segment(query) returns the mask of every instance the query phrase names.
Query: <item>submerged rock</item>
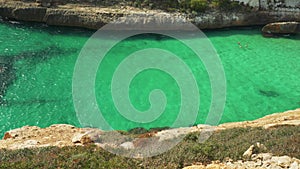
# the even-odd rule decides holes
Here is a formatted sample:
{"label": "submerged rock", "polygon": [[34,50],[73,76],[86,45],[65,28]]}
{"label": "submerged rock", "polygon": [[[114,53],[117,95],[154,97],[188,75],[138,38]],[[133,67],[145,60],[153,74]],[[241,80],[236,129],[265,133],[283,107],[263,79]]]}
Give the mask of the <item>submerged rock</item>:
{"label": "submerged rock", "polygon": [[14,77],[15,76],[13,70],[13,66],[10,60],[6,58],[2,58],[0,55],[0,105],[5,104],[4,100],[2,98],[4,97],[5,93],[6,90],[9,85],[12,84]]}
{"label": "submerged rock", "polygon": [[279,93],[275,92],[277,91],[265,90],[259,90],[259,93],[262,95],[269,97],[275,97],[279,96]]}

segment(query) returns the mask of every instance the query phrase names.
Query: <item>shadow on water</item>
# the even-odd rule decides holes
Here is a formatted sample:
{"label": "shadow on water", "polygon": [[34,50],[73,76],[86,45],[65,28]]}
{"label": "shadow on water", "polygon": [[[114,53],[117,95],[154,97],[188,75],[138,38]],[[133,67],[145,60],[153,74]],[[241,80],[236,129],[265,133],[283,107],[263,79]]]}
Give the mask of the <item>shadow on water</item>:
{"label": "shadow on water", "polygon": [[264,96],[269,97],[278,97],[279,95],[279,93],[275,91],[271,91],[270,89],[270,91],[266,90],[259,90],[259,93]]}
{"label": "shadow on water", "polygon": [[78,36],[89,37],[94,33],[97,31],[84,28],[71,27],[61,26],[51,26],[44,23],[31,22],[21,21],[14,21],[2,19],[0,19],[0,24],[4,24],[9,27],[24,29],[28,31],[39,32],[41,31],[46,32],[51,35],[60,35],[69,36],[67,35]]}
{"label": "shadow on water", "polygon": [[29,52],[22,52],[16,55],[10,56],[12,55],[0,55],[0,106],[5,106],[15,104],[28,104],[43,103],[57,101],[59,100],[50,100],[40,99],[28,101],[18,101],[20,102],[15,101],[5,100],[4,97],[6,93],[7,88],[11,85],[12,85],[16,78],[16,68],[15,70],[14,65],[17,61],[21,60],[25,60],[28,61],[31,65],[35,65],[42,62],[54,57],[58,57],[64,55],[73,53],[78,52],[78,49],[74,48],[65,49],[57,47],[58,46],[50,46],[46,48],[41,50]]}
{"label": "shadow on water", "polygon": [[46,99],[45,99],[32,99],[32,100],[16,101],[12,100],[8,101],[2,101],[4,102],[0,105],[2,106],[11,107],[9,106],[25,105],[43,104],[54,103],[62,102],[63,100]]}

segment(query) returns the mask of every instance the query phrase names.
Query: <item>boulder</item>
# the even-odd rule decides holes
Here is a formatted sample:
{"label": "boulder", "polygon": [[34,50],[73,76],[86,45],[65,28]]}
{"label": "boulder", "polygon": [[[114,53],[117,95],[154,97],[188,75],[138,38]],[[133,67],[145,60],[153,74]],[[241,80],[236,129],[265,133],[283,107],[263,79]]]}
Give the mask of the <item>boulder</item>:
{"label": "boulder", "polygon": [[269,35],[270,34],[292,34],[299,33],[300,31],[300,23],[298,22],[275,22],[277,23],[272,23],[265,25],[262,29],[263,34]]}
{"label": "boulder", "polygon": [[299,169],[299,165],[295,160],[294,162],[290,164],[289,168],[292,169]]}
{"label": "boulder", "polygon": [[98,129],[90,129],[84,133],[79,133],[73,136],[75,137],[72,138],[72,142],[75,143],[80,143],[84,145],[86,144],[93,143],[97,142],[102,134],[103,134],[103,131],[102,131]]}
{"label": "boulder", "polygon": [[282,167],[286,168],[290,166],[292,161],[291,157],[287,156],[283,156],[277,157],[278,156],[273,156],[271,159],[271,163],[274,163],[281,167]]}
{"label": "boulder", "polygon": [[243,157],[248,158],[250,158],[252,156],[254,149],[254,147],[256,146],[252,145],[243,153]]}

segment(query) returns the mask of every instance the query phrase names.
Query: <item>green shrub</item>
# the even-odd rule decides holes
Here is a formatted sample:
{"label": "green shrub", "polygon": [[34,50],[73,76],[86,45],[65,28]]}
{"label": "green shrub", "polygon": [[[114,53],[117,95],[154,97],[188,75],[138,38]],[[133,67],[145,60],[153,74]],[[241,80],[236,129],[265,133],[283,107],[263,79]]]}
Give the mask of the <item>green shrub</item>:
{"label": "green shrub", "polygon": [[191,2],[191,0],[180,0],[179,3],[179,7],[183,9],[187,9],[190,8]]}
{"label": "green shrub", "polygon": [[219,0],[218,5],[219,3],[219,8],[225,11],[232,11],[237,10],[242,6],[238,3],[240,2],[228,0]]}
{"label": "green shrub", "polygon": [[208,7],[208,1],[206,0],[191,0],[190,5],[191,9],[198,12],[202,12],[206,10]]}

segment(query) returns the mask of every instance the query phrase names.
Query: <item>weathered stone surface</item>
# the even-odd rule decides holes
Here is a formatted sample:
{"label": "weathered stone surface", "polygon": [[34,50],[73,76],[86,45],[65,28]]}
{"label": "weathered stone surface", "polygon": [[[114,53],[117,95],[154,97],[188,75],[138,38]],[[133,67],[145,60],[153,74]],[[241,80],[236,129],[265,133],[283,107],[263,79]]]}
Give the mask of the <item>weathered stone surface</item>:
{"label": "weathered stone surface", "polygon": [[[14,18],[18,20],[33,21],[38,22],[42,22],[44,17],[46,13],[46,8],[32,7],[27,7],[25,8],[17,8],[12,11],[12,14]],[[29,16],[31,17],[28,17]]]}
{"label": "weathered stone surface", "polygon": [[[266,155],[268,156],[267,160],[261,160],[255,159],[257,160],[244,161],[238,160],[240,161],[230,162],[221,162],[223,163],[217,162],[212,162],[212,164],[204,165],[195,165],[186,167],[183,169],[267,169],[275,169],[290,168],[297,169],[299,168],[299,164],[297,162],[298,159],[293,158],[293,159],[287,156],[280,156],[282,157],[272,156],[271,154],[257,154],[256,157],[262,157]],[[271,160],[270,162],[269,155],[270,155],[271,155],[272,162]]]}
{"label": "weathered stone surface", "polygon": [[255,144],[255,145],[257,149],[259,152],[266,151],[267,149],[267,147],[265,145],[258,142]]}
{"label": "weathered stone surface", "polygon": [[272,154],[270,153],[261,153],[252,158],[252,160],[257,161],[255,160],[259,160],[257,159],[264,161],[271,160],[272,156]]}
{"label": "weathered stone surface", "polygon": [[73,26],[94,29],[98,29],[105,24],[123,16],[133,16],[134,19],[129,22],[136,22],[142,19],[144,23],[153,23],[153,17],[156,18],[155,24],[162,24],[166,22],[180,22],[183,20],[190,21],[200,28],[203,29],[211,29],[236,26],[264,25],[268,23],[275,22],[283,20],[288,21],[300,21],[300,12],[289,12],[267,11],[245,12],[230,12],[232,13],[217,11],[212,11],[195,15],[191,15],[182,13],[168,13],[158,10],[139,9],[137,8],[125,6],[121,9],[106,8],[99,6],[95,7],[91,2],[90,5],[77,3],[70,3],[66,4],[67,0],[62,1],[54,0],[39,0],[38,3],[32,2],[12,1],[0,0],[0,16],[18,20],[43,22],[50,25]]}
{"label": "weathered stone surface", "polygon": [[[229,128],[246,127],[256,127],[273,126],[271,127],[281,126],[288,123],[293,126],[300,126],[300,109],[295,109],[297,110],[291,110],[281,113],[276,113],[269,115],[266,116],[256,120],[250,121],[239,122],[227,123],[222,124],[217,126],[216,130],[229,129]],[[266,127],[264,128],[268,128],[270,127]]]}
{"label": "weathered stone surface", "polygon": [[287,121],[283,121],[279,123],[273,124],[267,124],[263,126],[264,129],[277,128],[275,127],[282,126],[298,126],[300,124],[300,120],[289,120]]}
{"label": "weathered stone surface", "polygon": [[4,138],[3,138],[4,140],[9,139],[15,139],[17,137],[25,137],[25,139],[27,135],[27,138],[29,133],[27,133],[31,130],[35,131],[40,129],[39,127],[35,126],[32,127],[28,126],[24,126],[21,128],[14,129],[9,131],[4,134]]}
{"label": "weathered stone surface", "polygon": [[3,140],[0,140],[0,148],[13,149],[26,148],[33,147],[56,146],[70,146],[75,144],[72,141],[73,135],[77,133],[85,132],[84,129],[75,128],[74,126],[63,124],[59,124],[57,125],[53,125],[47,128],[41,128],[34,126],[26,126],[6,132],[5,136],[4,136]]}
{"label": "weathered stone surface", "polygon": [[184,128],[169,129],[161,131],[156,133],[155,136],[159,138],[159,141],[162,141],[169,140],[181,137],[185,135],[186,134],[190,133],[193,129],[188,127],[182,127]]}
{"label": "weathered stone surface", "polygon": [[292,169],[299,169],[299,165],[295,160],[294,162],[290,164],[289,168]]}
{"label": "weathered stone surface", "polygon": [[292,161],[291,157],[285,156],[283,156],[279,157],[275,156],[271,158],[271,163],[274,163],[281,167],[285,168],[289,167]]}
{"label": "weathered stone surface", "polygon": [[102,133],[103,135],[103,131],[102,131],[98,129],[87,129],[89,130],[84,133],[79,133],[73,136],[75,137],[72,138],[72,142],[75,143],[80,143],[84,145],[87,144],[97,142],[97,139],[98,141],[101,135]]}
{"label": "weathered stone surface", "polygon": [[125,142],[120,145],[120,147],[121,147],[128,150],[130,149],[134,149],[134,144],[131,142]]}
{"label": "weathered stone surface", "polygon": [[[26,126],[6,132],[2,140],[0,140],[0,148],[13,149],[18,148],[17,144],[22,144],[28,140],[35,140],[39,143],[34,147],[55,146],[64,146],[81,145],[93,142],[102,146],[107,145],[119,146],[123,143],[128,141],[124,136],[116,131],[112,132],[104,132],[98,129],[88,128],[77,128],[71,125],[63,124],[56,124],[46,128],[41,128],[34,126]],[[227,123],[217,126],[200,125],[191,127],[164,130],[157,132],[146,133],[142,135],[137,139],[131,140],[136,147],[141,147],[145,144],[152,143],[150,144],[167,141],[171,139],[180,139],[186,134],[193,132],[201,131],[199,139],[200,138],[206,138],[206,134],[208,134],[212,131],[216,131],[238,127],[261,127],[267,125],[275,126],[290,122],[294,125],[300,125],[297,121],[300,121],[300,108],[292,111],[287,111],[283,113],[277,113],[252,121]],[[261,152],[266,150],[263,144],[256,143],[254,146]],[[270,160],[270,156],[266,155],[263,157],[255,157],[258,159],[265,161]],[[154,138],[152,139],[143,139],[141,138]],[[201,142],[200,139],[197,141]]]}
{"label": "weathered stone surface", "polygon": [[21,149],[28,148],[32,148],[37,146],[39,142],[36,140],[27,140],[21,144],[15,144],[13,147],[13,149]]}
{"label": "weathered stone surface", "polygon": [[298,22],[277,22],[275,23],[271,23],[266,25],[262,28],[262,32],[268,34],[290,34],[299,33],[300,31],[300,23]]}
{"label": "weathered stone surface", "polygon": [[252,156],[253,152],[255,146],[253,145],[252,145],[243,153],[243,157],[248,158],[250,158]]}

